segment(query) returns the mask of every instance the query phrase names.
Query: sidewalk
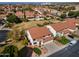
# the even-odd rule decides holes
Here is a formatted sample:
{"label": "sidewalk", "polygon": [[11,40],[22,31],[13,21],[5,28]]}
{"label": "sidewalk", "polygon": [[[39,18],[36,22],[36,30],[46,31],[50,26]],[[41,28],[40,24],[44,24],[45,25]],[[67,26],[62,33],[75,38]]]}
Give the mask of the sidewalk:
{"label": "sidewalk", "polygon": [[57,44],[56,42],[52,42],[50,43],[45,45],[44,47],[47,48],[48,52],[46,54],[39,56],[42,57],[46,57],[62,49],[68,46],[66,45],[59,45],[59,43]]}

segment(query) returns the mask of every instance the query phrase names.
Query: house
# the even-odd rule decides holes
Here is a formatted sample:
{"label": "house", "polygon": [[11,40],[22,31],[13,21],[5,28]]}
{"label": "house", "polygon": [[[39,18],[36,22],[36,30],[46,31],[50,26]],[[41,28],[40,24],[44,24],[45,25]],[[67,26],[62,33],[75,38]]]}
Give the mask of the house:
{"label": "house", "polygon": [[24,17],[24,15],[21,11],[17,11],[15,14],[17,17],[22,18]]}
{"label": "house", "polygon": [[[34,11],[25,11],[25,15],[28,20],[42,20],[44,17],[44,15],[42,14],[37,13],[39,12],[35,13]],[[21,11],[17,11],[15,14],[16,16],[20,18],[24,18],[24,13]]]}
{"label": "house", "polygon": [[53,24],[46,26],[51,32],[52,34],[53,32],[53,36],[56,37],[57,35],[60,36],[67,35],[71,32],[73,32],[77,30],[76,25],[76,20],[74,19],[67,19],[69,20],[65,19],[65,21]]}
{"label": "house", "polygon": [[35,16],[34,12],[30,11],[25,11],[25,14],[27,18],[34,18]]}
{"label": "house", "polygon": [[31,28],[26,31],[27,35],[28,38],[32,46],[33,45],[37,45],[37,46],[46,44],[50,42],[51,41],[53,41],[53,38],[52,33],[47,29],[49,28],[43,27],[35,27]]}

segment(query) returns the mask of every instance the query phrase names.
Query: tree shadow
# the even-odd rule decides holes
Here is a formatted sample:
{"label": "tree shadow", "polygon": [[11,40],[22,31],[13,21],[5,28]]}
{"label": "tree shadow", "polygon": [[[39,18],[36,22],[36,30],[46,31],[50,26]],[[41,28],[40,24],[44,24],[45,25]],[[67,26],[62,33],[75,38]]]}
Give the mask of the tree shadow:
{"label": "tree shadow", "polygon": [[33,49],[29,47],[27,47],[26,46],[22,48],[19,52],[19,57],[31,57],[33,52]]}

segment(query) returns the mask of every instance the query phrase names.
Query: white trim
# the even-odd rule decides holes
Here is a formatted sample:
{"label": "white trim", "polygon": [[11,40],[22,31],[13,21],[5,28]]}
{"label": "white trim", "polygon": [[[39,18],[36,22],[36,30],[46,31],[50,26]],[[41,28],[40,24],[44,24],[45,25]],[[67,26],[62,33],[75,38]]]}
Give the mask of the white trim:
{"label": "white trim", "polygon": [[76,30],[68,29],[69,31],[74,32]]}
{"label": "white trim", "polygon": [[34,45],[33,42],[33,40],[29,32],[29,30],[26,31],[27,35],[28,39],[29,39],[31,44]]}
{"label": "white trim", "polygon": [[53,27],[52,27],[49,25],[45,26],[48,28],[55,38],[56,35],[56,32]]}

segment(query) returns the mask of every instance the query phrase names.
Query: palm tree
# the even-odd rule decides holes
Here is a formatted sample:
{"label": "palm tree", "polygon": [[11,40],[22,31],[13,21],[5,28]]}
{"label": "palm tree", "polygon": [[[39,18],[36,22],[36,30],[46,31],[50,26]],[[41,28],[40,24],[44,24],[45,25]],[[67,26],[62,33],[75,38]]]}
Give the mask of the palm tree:
{"label": "palm tree", "polygon": [[13,45],[8,45],[10,46],[6,46],[3,51],[4,54],[9,54],[10,57],[14,57],[18,56],[18,48],[17,47]]}
{"label": "palm tree", "polygon": [[[25,14],[26,8],[24,7],[22,7],[22,10],[21,10],[24,16],[24,21],[28,21],[28,19],[27,19]],[[25,6],[25,5],[24,4],[24,6]]]}

